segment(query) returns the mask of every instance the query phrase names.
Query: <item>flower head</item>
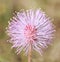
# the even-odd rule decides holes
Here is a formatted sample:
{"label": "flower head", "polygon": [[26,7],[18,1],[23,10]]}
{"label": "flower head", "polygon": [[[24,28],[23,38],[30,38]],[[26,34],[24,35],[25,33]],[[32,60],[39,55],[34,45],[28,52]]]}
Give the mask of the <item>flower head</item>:
{"label": "flower head", "polygon": [[54,31],[54,27],[51,21],[50,17],[48,17],[41,9],[35,10],[30,10],[32,9],[24,11],[18,12],[17,13],[14,17],[13,15],[13,18],[11,20],[11,22],[10,20],[7,28],[7,31],[6,31],[10,38],[9,42],[13,44],[12,48],[16,48],[16,52],[19,54],[22,50],[25,51],[25,54],[28,54],[30,44],[32,48],[32,49],[40,53],[41,55],[43,51],[42,50],[44,49],[50,44],[54,34],[53,34],[55,30]]}

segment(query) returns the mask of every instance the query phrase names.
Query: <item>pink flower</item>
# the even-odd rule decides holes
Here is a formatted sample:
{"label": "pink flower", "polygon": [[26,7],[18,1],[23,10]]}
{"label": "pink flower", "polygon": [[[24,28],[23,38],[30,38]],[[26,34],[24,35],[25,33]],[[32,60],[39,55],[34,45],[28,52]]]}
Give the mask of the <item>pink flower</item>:
{"label": "pink flower", "polygon": [[43,51],[43,49],[48,48],[46,47],[50,44],[54,34],[55,29],[54,31],[54,25],[52,23],[50,18],[40,9],[36,10],[30,10],[32,9],[29,10],[18,12],[17,13],[11,20],[11,22],[10,20],[7,28],[7,31],[6,31],[10,38],[9,42],[13,44],[12,48],[16,48],[16,52],[19,54],[22,50],[25,51],[25,54],[28,54],[29,50],[29,46],[31,45],[32,46],[32,50],[34,50],[40,53],[41,55]]}

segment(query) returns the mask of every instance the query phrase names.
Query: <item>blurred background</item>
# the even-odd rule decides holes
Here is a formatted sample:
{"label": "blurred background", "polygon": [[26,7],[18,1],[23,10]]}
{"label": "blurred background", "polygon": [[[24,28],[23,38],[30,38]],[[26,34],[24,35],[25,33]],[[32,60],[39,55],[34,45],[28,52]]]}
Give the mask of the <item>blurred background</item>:
{"label": "blurred background", "polygon": [[14,12],[17,11],[21,10],[22,9],[36,9],[40,8],[44,11],[45,11],[47,15],[48,15],[55,20],[53,22],[56,27],[55,39],[54,37],[52,46],[49,46],[47,50],[46,48],[46,50],[43,55],[44,56],[40,56],[38,53],[34,52],[33,53],[32,58],[32,62],[60,62],[60,0],[0,0],[0,62],[27,62],[27,57],[22,54],[22,53],[18,55],[15,53],[15,49],[11,49],[11,46],[13,46],[9,43],[7,41],[8,36],[5,34],[5,29],[8,24],[8,22],[13,15]]}

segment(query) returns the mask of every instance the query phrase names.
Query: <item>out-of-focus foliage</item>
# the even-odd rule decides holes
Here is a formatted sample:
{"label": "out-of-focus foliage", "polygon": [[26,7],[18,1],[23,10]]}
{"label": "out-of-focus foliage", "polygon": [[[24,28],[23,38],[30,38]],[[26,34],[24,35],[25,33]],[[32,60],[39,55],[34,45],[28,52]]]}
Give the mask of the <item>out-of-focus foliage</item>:
{"label": "out-of-focus foliage", "polygon": [[18,55],[15,53],[15,49],[11,49],[11,43],[10,45],[7,41],[8,36],[5,34],[5,29],[8,24],[9,19],[12,17],[14,12],[17,11],[21,10],[22,9],[35,9],[42,8],[42,10],[46,12],[50,17],[54,19],[53,23],[55,24],[56,28],[57,31],[56,31],[54,40],[53,41],[52,46],[49,46],[47,50],[46,48],[46,50],[43,55],[44,56],[40,56],[38,53],[34,52],[33,51],[32,60],[34,62],[60,62],[60,0],[0,0],[0,62],[27,62],[27,57],[22,54],[24,53],[22,53]]}

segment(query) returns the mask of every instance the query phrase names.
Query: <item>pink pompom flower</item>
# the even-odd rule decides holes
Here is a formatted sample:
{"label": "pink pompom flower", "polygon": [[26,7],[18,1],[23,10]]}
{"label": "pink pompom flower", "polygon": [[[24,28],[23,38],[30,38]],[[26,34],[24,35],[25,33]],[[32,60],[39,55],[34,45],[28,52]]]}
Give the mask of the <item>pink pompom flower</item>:
{"label": "pink pompom flower", "polygon": [[54,26],[51,21],[51,18],[46,15],[41,9],[34,10],[30,9],[30,10],[23,11],[25,10],[23,10],[19,12],[18,11],[14,17],[13,15],[13,19],[12,17],[11,21],[7,22],[9,23],[7,28],[6,31],[8,35],[10,38],[9,42],[13,44],[12,48],[16,48],[16,52],[19,54],[22,50],[23,52],[24,50],[25,54],[28,54],[30,46],[31,46],[31,49],[36,51],[40,53],[41,55],[43,51],[43,49],[47,48],[49,44],[51,44],[52,39],[54,35],[54,30],[55,32]]}

